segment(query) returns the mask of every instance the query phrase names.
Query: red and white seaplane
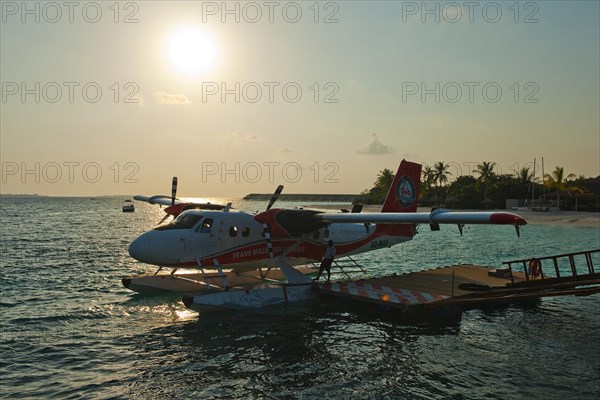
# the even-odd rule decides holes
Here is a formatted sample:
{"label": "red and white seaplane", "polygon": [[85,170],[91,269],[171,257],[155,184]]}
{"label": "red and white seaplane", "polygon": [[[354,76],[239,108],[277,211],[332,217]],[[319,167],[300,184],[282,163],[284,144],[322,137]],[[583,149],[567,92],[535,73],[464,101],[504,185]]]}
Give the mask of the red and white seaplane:
{"label": "red and white seaplane", "polygon": [[[465,224],[497,224],[514,226],[519,234],[519,226],[527,224],[524,218],[509,212],[457,212],[438,208],[430,212],[416,212],[422,165],[402,160],[380,213],[361,213],[359,208],[349,212],[328,212],[305,209],[284,209],[272,208],[283,188],[279,185],[265,211],[253,214],[231,209],[230,204],[219,209],[190,209],[179,213],[171,223],[159,226],[140,235],[129,245],[129,255],[142,262],[174,269],[171,273],[126,277],[122,283],[131,290],[144,291],[149,288],[203,293],[183,297],[187,307],[201,312],[219,309],[243,309],[309,298],[315,295],[313,280],[297,267],[321,260],[325,253],[328,241],[333,240],[336,247],[336,258],[362,253],[392,246],[413,239],[418,224],[430,224],[433,229],[439,229],[439,224],[456,224],[461,232]],[[269,270],[276,266],[287,282],[276,285],[264,285],[272,279],[262,268]],[[182,268],[197,268],[195,275],[181,275],[176,272]],[[238,284],[258,282],[261,286],[236,288]],[[158,202],[156,197],[135,196],[139,200]],[[217,274],[207,275],[207,269],[217,270]],[[222,265],[228,269],[228,273],[223,272]]]}

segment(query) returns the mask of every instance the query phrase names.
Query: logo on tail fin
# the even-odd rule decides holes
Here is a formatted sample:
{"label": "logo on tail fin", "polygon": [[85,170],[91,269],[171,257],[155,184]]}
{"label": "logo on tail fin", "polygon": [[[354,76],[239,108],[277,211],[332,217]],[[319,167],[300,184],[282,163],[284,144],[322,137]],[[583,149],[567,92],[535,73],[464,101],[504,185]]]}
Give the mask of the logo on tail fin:
{"label": "logo on tail fin", "polygon": [[396,197],[402,208],[407,208],[415,202],[416,198],[416,193],[415,186],[412,180],[409,176],[402,176],[398,181],[396,187]]}

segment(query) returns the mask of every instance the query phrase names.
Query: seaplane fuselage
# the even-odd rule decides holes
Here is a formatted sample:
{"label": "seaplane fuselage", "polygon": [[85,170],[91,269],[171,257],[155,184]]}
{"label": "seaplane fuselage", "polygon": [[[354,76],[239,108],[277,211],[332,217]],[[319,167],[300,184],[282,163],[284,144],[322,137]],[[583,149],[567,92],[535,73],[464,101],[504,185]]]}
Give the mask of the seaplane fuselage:
{"label": "seaplane fuselage", "polygon": [[[132,257],[142,262],[159,266],[178,267],[197,267],[199,261],[204,268],[212,268],[216,259],[220,265],[240,271],[251,270],[272,264],[263,225],[255,220],[255,215],[236,210],[223,211],[189,210],[183,212],[172,222],[144,233],[135,239],[129,246],[129,252]],[[414,225],[403,225],[404,234],[389,234],[387,229],[378,228],[376,224],[357,223],[353,224],[332,223],[313,231],[303,238],[296,236],[272,234],[273,253],[277,255],[286,254],[289,264],[298,265],[322,260],[329,240],[333,240],[336,247],[336,257],[351,255],[394,245],[412,239],[414,232]]]}

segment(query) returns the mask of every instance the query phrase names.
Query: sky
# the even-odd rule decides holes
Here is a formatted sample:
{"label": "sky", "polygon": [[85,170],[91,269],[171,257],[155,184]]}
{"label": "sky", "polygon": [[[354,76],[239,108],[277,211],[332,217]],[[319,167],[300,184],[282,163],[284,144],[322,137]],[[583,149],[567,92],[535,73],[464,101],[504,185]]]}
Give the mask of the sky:
{"label": "sky", "polygon": [[2,177],[0,192],[74,196],[126,194],[169,194],[171,177],[178,176],[180,195],[194,197],[240,197],[250,193],[270,193],[281,183],[287,193],[358,193],[372,186],[378,172],[386,167],[395,171],[402,159],[432,165],[440,160],[449,164],[453,177],[471,174],[478,162],[491,161],[506,175],[536,160],[539,177],[542,156],[546,173],[561,165],[568,174],[600,176],[600,6],[598,1],[446,2],[345,1],[251,2],[150,1],[42,2],[1,1],[0,52],[1,101],[0,106],[0,151]]}

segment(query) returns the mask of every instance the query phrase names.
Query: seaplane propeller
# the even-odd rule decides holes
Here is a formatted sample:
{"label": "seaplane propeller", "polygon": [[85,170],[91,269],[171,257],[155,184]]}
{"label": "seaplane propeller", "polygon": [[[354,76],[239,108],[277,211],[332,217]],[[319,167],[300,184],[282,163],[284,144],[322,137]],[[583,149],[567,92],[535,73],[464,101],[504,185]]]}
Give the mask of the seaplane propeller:
{"label": "seaplane propeller", "polygon": [[283,185],[279,185],[276,189],[270,200],[266,209],[265,212],[268,212],[272,207],[277,200],[279,196],[283,190],[284,186]]}
{"label": "seaplane propeller", "polygon": [[274,258],[272,241],[272,237],[285,237],[300,238],[302,242],[311,234],[320,229],[328,226],[329,223],[317,217],[317,216],[323,213],[321,211],[300,209],[272,209],[273,205],[276,201],[284,187],[280,185],[273,195],[265,211],[255,215],[254,219],[263,225],[263,234],[267,243],[270,259]]}
{"label": "seaplane propeller", "polygon": [[173,177],[172,180],[172,188],[171,199],[171,203],[172,207],[175,203],[177,190],[178,177]]}
{"label": "seaplane propeller", "polygon": [[171,203],[171,206],[165,209],[166,215],[159,221],[157,225],[161,225],[165,220],[171,216],[175,217],[175,215],[174,214],[169,212],[170,211],[169,209],[175,205],[175,201],[179,199],[176,198],[177,188],[178,178],[173,176],[172,181]]}
{"label": "seaplane propeller", "polygon": [[[273,246],[272,245],[270,225],[267,221],[262,222],[263,228],[263,235],[266,240],[269,253],[269,256],[271,260],[274,258]],[[279,185],[276,189],[270,200],[264,213],[268,213],[268,212],[272,207],[277,200],[282,191],[283,191],[284,187],[283,185]]]}
{"label": "seaplane propeller", "polygon": [[[269,212],[279,197],[279,196],[283,190],[283,185],[279,185],[271,197],[265,211],[256,215],[254,219],[263,224],[263,235],[267,243],[267,247],[269,251],[269,258],[275,261],[275,257],[273,249],[273,242],[271,238],[271,223],[274,222],[277,224],[281,223],[276,220],[276,215],[281,212],[293,212],[292,220],[299,221],[296,217],[296,211],[300,213],[300,219],[301,219],[307,216],[312,216],[313,212],[309,211],[310,214],[306,214],[306,210],[275,210]],[[315,231],[314,227],[310,227],[310,232],[303,228],[301,237],[291,246],[286,249],[280,254],[278,254],[278,259],[277,264],[280,265],[282,261],[289,253],[293,251]]]}

